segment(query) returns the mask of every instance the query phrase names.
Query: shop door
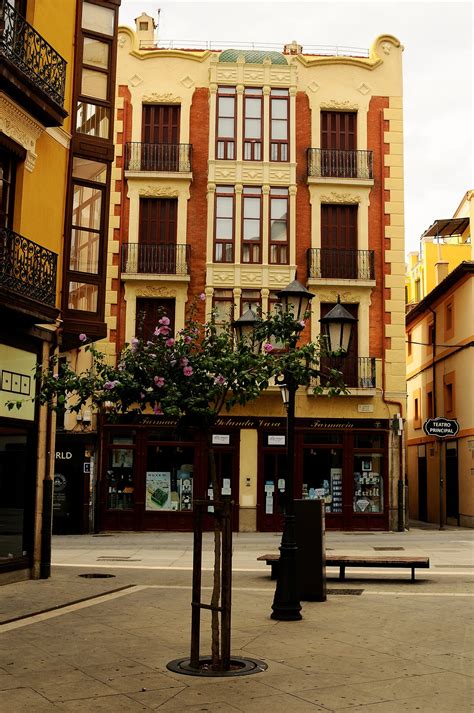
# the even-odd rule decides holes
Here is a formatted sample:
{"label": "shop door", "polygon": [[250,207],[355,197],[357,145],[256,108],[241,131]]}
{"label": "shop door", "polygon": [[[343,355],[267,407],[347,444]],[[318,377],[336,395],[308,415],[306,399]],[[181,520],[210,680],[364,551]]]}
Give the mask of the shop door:
{"label": "shop door", "polygon": [[31,537],[30,529],[33,530],[33,515],[30,508],[34,497],[34,463],[30,457],[34,450],[28,442],[27,432],[20,429],[9,430],[0,428],[0,565],[21,559],[30,553],[29,545]]}
{"label": "shop door", "polygon": [[283,515],[284,511],[287,470],[287,460],[285,452],[273,450],[264,452],[260,469],[261,475],[259,479],[259,483],[257,503],[257,527],[259,531],[280,532],[283,528]]}
{"label": "shop door", "polygon": [[144,105],[142,117],[142,170],[161,171],[179,171],[179,145],[180,105]]}
{"label": "shop door", "polygon": [[422,457],[418,457],[418,518],[422,521],[427,521],[427,462],[426,455]]}
{"label": "shop door", "polygon": [[302,499],[324,499],[326,517],[328,527],[342,528],[343,498],[343,448],[321,447],[312,446],[303,449],[301,475],[302,473],[301,495]]}
{"label": "shop door", "polygon": [[459,525],[459,492],[457,443],[446,443],[446,518],[454,520],[453,524]]}
{"label": "shop door", "polygon": [[61,439],[58,438],[56,449],[53,501],[53,534],[82,534],[85,530],[83,521],[85,508],[88,511],[88,496],[85,491],[84,456],[84,447],[61,445]]}

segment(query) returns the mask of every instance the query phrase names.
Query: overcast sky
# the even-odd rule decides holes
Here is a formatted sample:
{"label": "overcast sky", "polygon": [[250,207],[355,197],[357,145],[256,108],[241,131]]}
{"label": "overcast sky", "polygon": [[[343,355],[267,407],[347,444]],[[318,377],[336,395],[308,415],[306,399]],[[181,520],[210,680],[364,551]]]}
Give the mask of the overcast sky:
{"label": "overcast sky", "polygon": [[377,35],[394,34],[403,44],[405,158],[405,217],[406,251],[417,250],[421,234],[436,219],[452,216],[466,191],[473,188],[473,2],[412,2],[408,0],[368,2],[347,1],[317,2],[290,2],[282,1],[238,2],[219,0],[213,2],[144,0],[122,0],[120,23],[134,27],[133,19],[144,11],[156,18],[160,7],[159,37],[165,40],[211,40],[217,48],[238,47],[238,42],[275,43],[285,44],[294,40],[303,45],[336,45],[368,49]]}

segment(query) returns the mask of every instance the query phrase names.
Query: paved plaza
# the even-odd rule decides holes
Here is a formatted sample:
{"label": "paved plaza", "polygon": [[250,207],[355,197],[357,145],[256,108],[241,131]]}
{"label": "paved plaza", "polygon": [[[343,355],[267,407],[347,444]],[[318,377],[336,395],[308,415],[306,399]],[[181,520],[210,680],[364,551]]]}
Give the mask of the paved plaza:
{"label": "paved plaza", "polygon": [[[326,546],[334,554],[380,554],[379,546],[387,553],[430,556],[430,570],[419,570],[416,583],[410,583],[410,570],[349,570],[347,582],[338,582],[336,569],[328,569],[328,601],[323,603],[303,602],[303,621],[283,622],[269,619],[275,585],[265,564],[255,560],[258,555],[278,550],[279,534],[243,533],[234,535],[232,655],[265,660],[268,670],[254,675],[229,678],[203,678],[172,673],[165,667],[169,661],[189,655],[192,546],[191,533],[106,533],[95,536],[53,537],[53,576],[49,580],[21,582],[0,587],[0,707],[1,713],[86,712],[184,711],[296,713],[310,711],[373,713],[466,713],[473,710],[473,643],[474,567],[472,531],[458,528],[438,529],[418,526],[405,533],[327,533]],[[203,592],[211,592],[212,539],[205,535]],[[202,654],[210,653],[207,613],[203,613]],[[83,578],[82,574],[110,574],[108,578]]]}

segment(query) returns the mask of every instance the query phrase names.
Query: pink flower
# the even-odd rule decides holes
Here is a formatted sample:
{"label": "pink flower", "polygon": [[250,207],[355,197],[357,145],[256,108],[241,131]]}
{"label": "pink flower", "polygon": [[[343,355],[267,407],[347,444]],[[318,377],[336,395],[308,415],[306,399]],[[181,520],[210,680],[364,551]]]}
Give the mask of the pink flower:
{"label": "pink flower", "polygon": [[85,333],[81,333],[80,335],[79,333],[79,339],[81,342],[85,342],[87,339],[87,335]]}
{"label": "pink flower", "polygon": [[161,376],[155,376],[154,378],[154,382],[157,387],[163,387],[165,382],[164,378]]}
{"label": "pink flower", "polygon": [[219,375],[215,377],[214,382],[215,385],[223,386],[226,382],[226,380],[224,376],[220,374]]}
{"label": "pink flower", "polygon": [[139,341],[136,337],[132,337],[130,343],[132,350],[136,350],[137,346],[139,342]]}
{"label": "pink flower", "polygon": [[206,300],[206,296],[205,293],[201,293],[199,297],[199,298],[201,301],[205,301]]}
{"label": "pink flower", "polygon": [[145,393],[141,392],[140,394],[140,398],[141,400],[145,399],[146,395]]}
{"label": "pink flower", "polygon": [[273,349],[273,345],[270,343],[265,343],[264,346],[264,351],[268,353],[270,353]]}
{"label": "pink flower", "polygon": [[301,320],[299,323],[299,324],[303,329],[305,326],[305,320]]}
{"label": "pink flower", "polygon": [[193,374],[193,370],[192,367],[188,366],[185,366],[183,369],[183,374],[188,377],[192,375]]}
{"label": "pink flower", "polygon": [[182,357],[180,360],[180,365],[184,367],[188,365],[189,364],[189,360],[185,357]]}
{"label": "pink flower", "polygon": [[166,326],[169,326],[170,324],[170,320],[168,317],[164,316],[159,320],[159,324]]}
{"label": "pink flower", "polygon": [[175,342],[174,338],[170,338],[168,339],[167,339],[165,344],[166,344],[167,347],[171,347],[173,346]]}
{"label": "pink flower", "polygon": [[155,405],[153,409],[153,411],[155,414],[156,415],[163,415],[163,413],[161,410],[161,409],[160,405]]}
{"label": "pink flower", "polygon": [[59,374],[54,374],[53,377],[55,380],[59,379]]}
{"label": "pink flower", "polygon": [[187,334],[184,338],[185,345],[186,344],[190,344],[192,342],[192,338],[188,335]]}
{"label": "pink flower", "polygon": [[155,336],[167,336],[170,332],[170,328],[167,326],[163,326],[159,327],[156,327],[154,333]]}

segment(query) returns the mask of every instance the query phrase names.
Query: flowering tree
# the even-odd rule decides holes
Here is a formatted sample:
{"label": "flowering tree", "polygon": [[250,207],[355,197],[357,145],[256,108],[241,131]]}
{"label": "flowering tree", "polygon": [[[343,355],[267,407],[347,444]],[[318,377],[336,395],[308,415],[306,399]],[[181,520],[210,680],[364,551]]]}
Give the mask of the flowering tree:
{"label": "flowering tree", "polygon": [[[311,386],[316,393],[323,391],[323,384],[314,385],[314,378],[320,376],[318,369],[322,345],[312,342],[297,347],[305,322],[296,323],[291,314],[279,312],[256,320],[252,338],[236,340],[231,323],[217,326],[214,314],[208,322],[202,323],[196,317],[197,307],[195,302],[183,329],[173,337],[168,317],[161,315],[151,340],[132,339],[123,349],[115,365],[109,364],[105,355],[89,342],[85,334],[79,335],[79,340],[92,356],[92,367],[79,375],[56,357],[51,358],[49,368],[44,372],[39,365],[36,375],[39,385],[37,400],[57,411],[66,409],[76,413],[85,405],[91,405],[109,420],[114,421],[125,415],[131,416],[145,412],[176,419],[178,426],[194,426],[208,435],[210,476],[214,501],[218,503],[221,496],[210,435],[211,428],[223,408],[229,410],[236,404],[243,405],[257,398],[269,385],[272,378],[283,373],[290,373],[299,385]],[[219,526],[216,517],[214,583],[211,605],[219,605],[221,545]],[[212,665],[219,666],[219,623],[217,610],[212,612]],[[324,386],[331,394],[344,391],[339,371],[327,375]],[[8,403],[9,408],[22,407],[19,401]],[[291,346],[288,350],[275,348],[274,344]]]}

